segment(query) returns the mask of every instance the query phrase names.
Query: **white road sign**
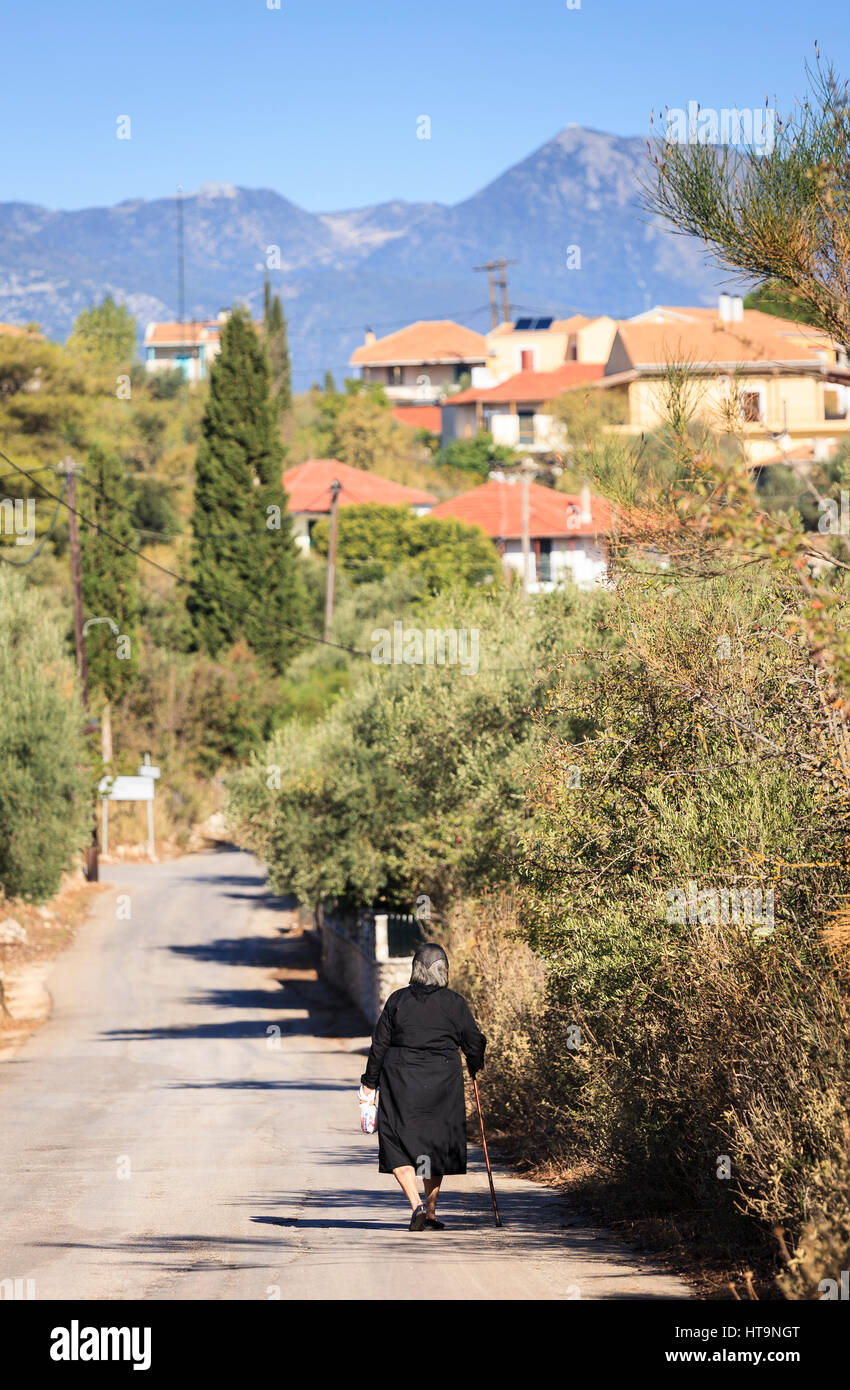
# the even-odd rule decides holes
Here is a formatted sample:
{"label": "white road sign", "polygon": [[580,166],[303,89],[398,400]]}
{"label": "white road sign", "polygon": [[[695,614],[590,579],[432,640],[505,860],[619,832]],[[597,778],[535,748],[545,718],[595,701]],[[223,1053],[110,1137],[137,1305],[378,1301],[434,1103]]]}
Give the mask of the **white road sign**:
{"label": "white road sign", "polygon": [[98,789],[102,798],[117,801],[154,801],[154,782],[153,777],[149,776],[117,776],[113,778],[108,777],[102,778]]}

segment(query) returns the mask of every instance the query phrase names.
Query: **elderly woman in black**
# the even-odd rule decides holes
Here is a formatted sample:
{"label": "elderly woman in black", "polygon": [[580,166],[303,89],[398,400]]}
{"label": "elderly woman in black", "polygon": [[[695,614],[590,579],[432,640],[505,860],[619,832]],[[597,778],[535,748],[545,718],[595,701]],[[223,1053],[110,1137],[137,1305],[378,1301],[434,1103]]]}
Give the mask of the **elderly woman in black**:
{"label": "elderly woman in black", "polygon": [[[478,1029],[465,999],[448,988],[448,959],[442,947],[427,943],[414,954],[410,985],[390,995],[375,1028],[367,1065],[361,1079],[360,1099],[371,1099],[376,1088],[380,1088],[378,1115],[379,1172],[393,1173],[412,1205],[410,1231],[444,1230],[444,1224],[436,1219],[436,1207],[443,1176],[466,1173],[466,1116],[460,1047],[473,1077],[483,1064],[486,1039]],[[417,1178],[422,1177],[426,1202],[420,1200]]]}

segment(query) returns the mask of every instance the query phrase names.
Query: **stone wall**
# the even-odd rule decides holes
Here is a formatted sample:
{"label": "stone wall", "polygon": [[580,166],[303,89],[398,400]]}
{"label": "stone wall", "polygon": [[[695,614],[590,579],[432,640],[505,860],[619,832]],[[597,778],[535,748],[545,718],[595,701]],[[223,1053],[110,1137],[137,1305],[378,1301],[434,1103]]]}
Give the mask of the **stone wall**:
{"label": "stone wall", "polygon": [[412,956],[389,958],[387,942],[387,920],[385,915],[364,914],[356,924],[344,924],[333,921],[324,913],[317,926],[321,947],[321,969],[326,978],[359,1008],[371,1028],[378,1018],[389,995],[409,982]]}

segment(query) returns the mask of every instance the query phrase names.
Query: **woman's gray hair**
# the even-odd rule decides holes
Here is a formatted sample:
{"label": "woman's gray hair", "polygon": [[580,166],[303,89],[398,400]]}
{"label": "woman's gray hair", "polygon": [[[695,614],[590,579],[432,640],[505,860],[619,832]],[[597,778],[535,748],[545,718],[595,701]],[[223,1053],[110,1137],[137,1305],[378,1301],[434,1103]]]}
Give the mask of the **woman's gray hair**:
{"label": "woman's gray hair", "polygon": [[428,943],[418,948],[413,957],[410,984],[446,986],[448,982],[448,959],[445,951],[440,945]]}

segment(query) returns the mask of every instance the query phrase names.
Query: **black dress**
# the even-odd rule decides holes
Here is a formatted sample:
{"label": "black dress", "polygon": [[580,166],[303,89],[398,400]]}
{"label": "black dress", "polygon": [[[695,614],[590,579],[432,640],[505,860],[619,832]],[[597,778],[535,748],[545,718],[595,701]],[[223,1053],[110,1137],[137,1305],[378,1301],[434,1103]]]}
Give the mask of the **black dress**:
{"label": "black dress", "polygon": [[369,1089],[380,1087],[378,1113],[379,1171],[387,1173],[400,1166],[412,1165],[421,1178],[466,1173],[466,1116],[460,1047],[474,1073],[482,1068],[486,1039],[478,1029],[465,999],[447,987],[434,985],[410,985],[391,994],[375,1027],[372,1044],[362,1082]]}

